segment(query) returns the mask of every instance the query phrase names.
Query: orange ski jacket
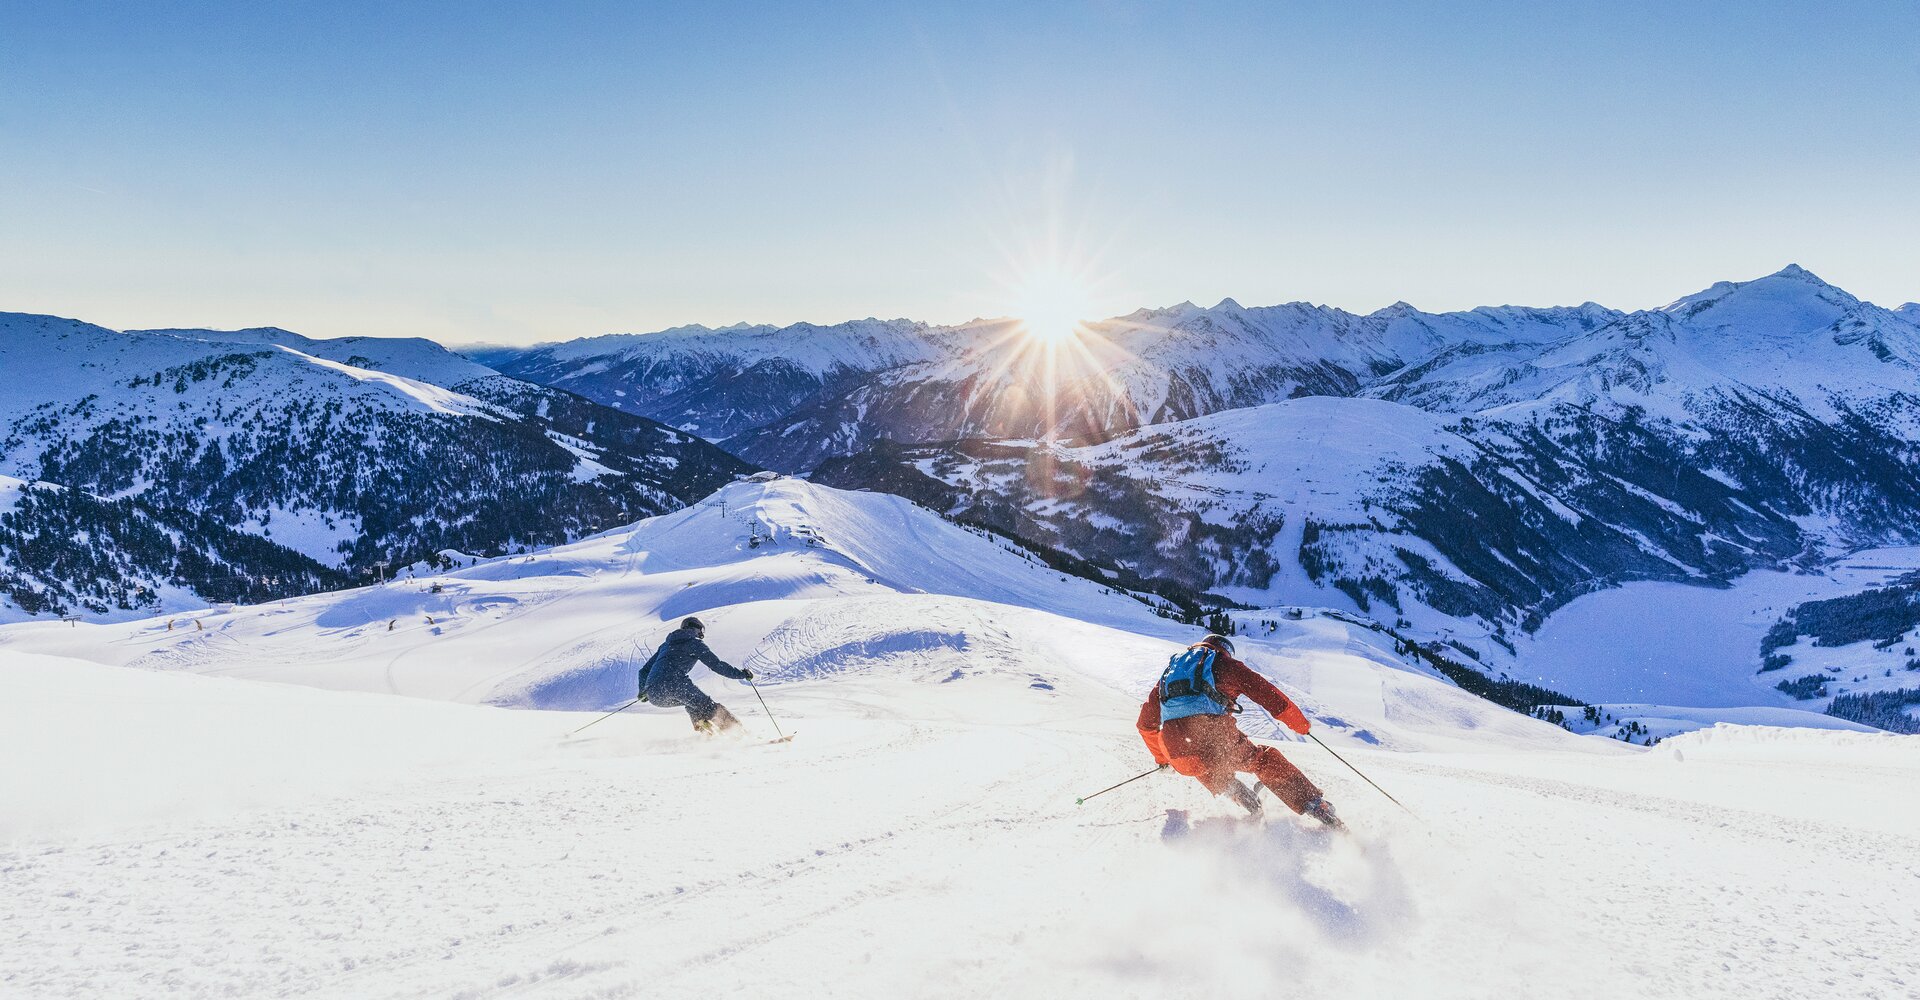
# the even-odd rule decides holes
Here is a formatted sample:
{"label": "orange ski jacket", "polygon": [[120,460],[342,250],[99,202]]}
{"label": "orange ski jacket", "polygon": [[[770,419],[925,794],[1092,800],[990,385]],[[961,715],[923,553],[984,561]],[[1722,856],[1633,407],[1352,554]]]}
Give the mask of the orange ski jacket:
{"label": "orange ski jacket", "polygon": [[[1294,732],[1304,735],[1310,731],[1311,724],[1299,707],[1276,686],[1224,650],[1211,646],[1217,653],[1214,663],[1214,684],[1229,705],[1242,695],[1257,704]],[[1159,684],[1155,683],[1141,709],[1136,728],[1158,764],[1171,763],[1161,733]]]}

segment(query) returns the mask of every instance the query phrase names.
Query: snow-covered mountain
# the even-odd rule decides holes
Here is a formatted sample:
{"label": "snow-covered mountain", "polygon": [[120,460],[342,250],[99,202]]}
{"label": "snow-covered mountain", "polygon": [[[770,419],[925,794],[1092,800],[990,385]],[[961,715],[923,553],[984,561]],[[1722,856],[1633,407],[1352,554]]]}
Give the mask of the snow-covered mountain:
{"label": "snow-covered mountain", "polygon": [[1443,416],[1380,400],[1310,397],[1151,427],[1096,445],[972,443],[891,450],[884,459],[832,460],[815,477],[839,485],[894,489],[962,517],[1122,571],[1128,581],[1157,580],[1255,607],[1327,603],[1437,631],[1470,621],[1505,643],[1581,593],[1633,579],[1723,580],[1798,556],[1813,540],[1772,498],[1738,488],[1694,468],[1665,439],[1631,428],[1603,427],[1605,446],[1589,452],[1552,439],[1546,429],[1476,422],[1463,426]]}
{"label": "snow-covered mountain", "polygon": [[1589,406],[1598,401],[1656,417],[1686,417],[1738,425],[1752,399],[1776,409],[1803,410],[1829,426],[1858,416],[1909,433],[1920,333],[1914,315],[1870,305],[1794,266],[1754,282],[1723,282],[1662,309],[1623,314],[1591,304],[1571,309],[1492,308],[1433,316],[1401,303],[1364,317],[1304,304],[1248,309],[1228,300],[1208,310],[1187,304],[1091,325],[1077,344],[1049,350],[1013,337],[969,345],[961,357],[884,371],[851,391],[818,401],[726,443],[735,452],[776,467],[804,469],[878,438],[915,444],[966,439],[1102,439],[1126,430],[1302,396],[1374,395],[1438,412],[1515,418],[1517,410]]}
{"label": "snow-covered mountain", "polygon": [[908,443],[969,439],[1103,438],[1138,427],[1304,396],[1352,396],[1377,377],[1450,345],[1540,344],[1595,328],[1618,316],[1595,305],[1564,309],[1503,308],[1428,315],[1401,304],[1364,316],[1302,303],[1248,309],[1229,299],[1205,310],[1189,303],[1089,324],[1078,339],[1054,346],[1030,341],[1011,322],[979,327],[949,342],[962,348],[955,357],[884,371],[850,391],[819,399],[775,421],[726,440],[727,448],[778,469],[807,469],[830,457],[848,455],[876,438]]}
{"label": "snow-covered mountain", "polygon": [[803,323],[785,327],[739,325],[717,329],[695,325],[646,334],[608,335],[543,346],[517,353],[490,351],[487,356],[505,374],[574,392],[608,406],[661,421],[717,441],[760,426],[811,401],[839,392],[880,371],[943,356],[954,333],[905,320],[868,319],[825,326]]}
{"label": "snow-covered mountain", "polygon": [[1510,334],[1348,337],[1341,344],[1432,353],[1382,375],[1359,378],[1356,393],[1294,398],[1065,443],[992,439],[873,448],[858,457],[828,459],[814,475],[833,484],[897,490],[938,508],[1121,571],[1123,580],[1161,580],[1254,606],[1327,602],[1434,630],[1487,636],[1476,656],[1492,671],[1510,667],[1516,647],[1552,613],[1582,595],[1640,579],[1723,585],[1756,568],[1818,564],[1831,553],[1920,541],[1920,442],[1912,414],[1920,393],[1920,330],[1901,313],[1866,304],[1795,266],[1756,281],[1721,284],[1662,309],[1622,315],[1586,308],[1592,327],[1555,339],[1540,326],[1503,328]]}
{"label": "snow-covered mountain", "polygon": [[[1431,641],[1468,632],[1485,638],[1468,658],[1494,676],[1519,666],[1532,634],[1557,610],[1588,594],[1640,580],[1723,585],[1757,569],[1819,565],[1835,552],[1920,541],[1920,437],[1911,414],[1920,392],[1920,309],[1882,310],[1792,267],[1752,282],[1724,282],[1661,309],[1626,314],[1596,306],[1425,314],[1403,303],[1363,316],[1317,306],[1176,305],[1093,324],[1077,342],[1047,349],[1004,320],[947,328],[877,319],[833,326],[694,328],[551,345],[501,361],[509,370],[598,394],[623,408],[667,416],[767,465],[815,469],[821,482],[892,491],[1033,544],[1073,571],[1195,604],[1227,601],[1252,608],[1325,603],[1400,624]],[[112,335],[366,375],[353,383],[469,423],[539,421],[544,438],[575,448],[573,478],[589,463],[640,476],[663,466],[619,466],[615,456],[687,443],[657,436],[632,449],[608,446],[607,431],[624,419],[661,436],[675,433],[503,375],[423,341],[311,340],[277,329]],[[150,470],[79,481],[83,492],[113,499],[140,477],[143,500],[156,489]],[[87,463],[41,446],[54,463],[0,469],[26,480]],[[227,507],[224,522],[265,535],[268,513]],[[328,564],[358,569],[394,543],[377,541]],[[433,550],[499,551],[441,531]],[[142,382],[137,410],[164,408],[165,396]],[[199,456],[175,449],[162,466],[191,469]],[[295,547],[323,561],[337,540]],[[225,499],[205,488],[176,505]],[[303,424],[277,436],[301,441],[314,431]],[[274,510],[276,536],[290,518]]]}
{"label": "snow-covered mountain", "polygon": [[[1813,996],[1831,978],[1891,996],[1915,976],[1902,880],[1916,862],[1911,798],[1886,793],[1920,772],[1910,736],[1695,723],[1652,750],[1577,735],[1467,695],[1343,616],[1310,611],[1239,636],[1244,659],[1296,697],[1324,742],[1379,785],[1374,788],[1320,747],[1243,715],[1240,723],[1287,754],[1337,802],[1353,832],[1334,838],[1270,805],[1266,824],[1250,824],[1188,777],[1149,773],[1101,798],[1077,800],[1151,767],[1132,725],[1140,699],[1170,654],[1197,634],[1109,587],[1063,575],[1005,540],[961,528],[898,498],[787,479],[733,484],[696,506],[547,550],[409,573],[384,585],[134,623],[0,626],[0,754],[37,765],[0,769],[0,861],[17,893],[0,915],[0,979],[27,996],[137,995],[158,981],[179,995],[757,996],[817,982],[842,995],[1271,995],[1276,983],[1310,995],[1525,996],[1544,982],[1605,981],[1632,992],[1741,997],[1784,989]],[[754,737],[798,733],[777,747],[697,737],[680,710],[638,705],[581,729],[631,699],[634,666],[687,613],[701,616],[720,655],[756,669],[758,692],[698,670],[695,680],[738,713]],[[1210,915],[1196,938],[1165,921],[1167,899]],[[245,905],[178,908],[177,900],[210,884]],[[1778,724],[1806,713],[1745,709],[1727,713]],[[1727,908],[1725,899],[1791,899],[1791,906]]]}
{"label": "snow-covered mountain", "polygon": [[[485,553],[563,540],[641,514],[675,509],[751,467],[693,436],[555,390],[503,377],[424,341],[313,341],[279,330],[122,332],[49,316],[0,313],[0,475],[69,487],[72,495],[45,494],[29,513],[51,517],[62,503],[59,523],[33,524],[16,509],[2,571],[13,584],[0,615],[94,613],[167,606],[166,592],[191,592],[207,598],[316,590],[319,572],[371,576],[379,562],[406,563],[443,549]],[[220,568],[166,575],[172,555],[124,551],[133,523],[158,531]],[[239,563],[216,556],[210,539],[224,530],[272,543]],[[73,566],[147,567],[123,579],[95,579]],[[239,581],[231,587],[202,587],[223,572]],[[217,547],[238,552],[230,537]]]}
{"label": "snow-covered mountain", "polygon": [[1891,400],[1904,407],[1914,391],[1920,355],[1920,329],[1904,314],[1865,303],[1796,265],[1748,282],[1722,282],[1656,310],[1636,313],[1590,332],[1517,357],[1511,352],[1486,352],[1473,346],[1448,346],[1417,367],[1397,372],[1369,388],[1368,393],[1444,412],[1510,415],[1512,410],[1560,405],[1635,407],[1656,418],[1688,419],[1753,398],[1801,410],[1828,424],[1864,408],[1876,419],[1895,419],[1900,436],[1912,436],[1911,416],[1884,408]]}
{"label": "snow-covered mountain", "polygon": [[311,338],[280,328],[269,327],[234,330],[218,330],[202,328],[174,328],[126,331],[127,336],[157,336],[211,343],[279,347],[358,368],[374,370],[441,387],[467,389],[472,383],[501,378],[498,372],[424,338],[372,337]]}
{"label": "snow-covered mountain", "polygon": [[1187,303],[1090,324],[1076,343],[1055,350],[1030,342],[1014,320],[980,320],[952,328],[870,320],[830,327],[683,328],[652,334],[593,338],[537,348],[511,359],[490,354],[503,372],[576,392],[701,434],[754,461],[791,471],[808,469],[826,457],[854,454],[875,439],[922,443],[969,437],[1028,438],[1104,435],[1138,426],[1305,395],[1351,395],[1378,376],[1452,345],[1540,344],[1594,329],[1620,316],[1597,305],[1548,309],[1499,307],[1444,314],[1422,313],[1403,303],[1366,315],[1302,303],[1248,309],[1229,299],[1207,309]]}
{"label": "snow-covered mountain", "polygon": [[51,483],[30,483],[0,475],[0,622],[55,615],[78,615],[100,620],[140,617],[162,609],[204,606],[209,601],[257,600],[342,586],[350,580],[346,573],[258,536],[242,532],[210,517],[175,508],[153,508],[128,499],[108,500]]}
{"label": "snow-covered mountain", "polygon": [[498,362],[509,374],[573,389],[598,401],[674,423],[768,466],[803,472],[826,458],[856,454],[874,440],[924,444],[965,439],[1106,438],[1135,428],[1303,396],[1372,395],[1447,413],[1475,413],[1519,406],[1584,405],[1601,397],[1669,416],[1704,392],[1734,399],[1734,388],[1780,394],[1831,423],[1854,405],[1880,405],[1909,391],[1918,305],[1891,311],[1862,302],[1796,266],[1753,282],[1722,282],[1661,309],[1627,314],[1591,303],[1565,308],[1492,307],[1433,315],[1401,303],[1364,315],[1303,303],[1248,308],[1229,299],[1207,309],[1186,303],[1089,324],[1077,341],[1052,348],[1029,340],[1010,319],[949,328],[870,320],[830,327],[685,328],[653,334],[596,338],[537,348]]}

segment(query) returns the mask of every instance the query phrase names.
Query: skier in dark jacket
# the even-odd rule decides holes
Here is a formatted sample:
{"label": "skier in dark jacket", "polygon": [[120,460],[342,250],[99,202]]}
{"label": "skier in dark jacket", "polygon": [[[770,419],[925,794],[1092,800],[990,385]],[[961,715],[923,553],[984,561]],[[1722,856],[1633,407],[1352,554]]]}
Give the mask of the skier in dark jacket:
{"label": "skier in dark jacket", "polygon": [[683,621],[680,628],[670,633],[641,671],[640,690],[642,700],[661,707],[684,706],[696,730],[709,735],[738,727],[738,720],[724,707],[715,702],[692,682],[689,675],[696,663],[703,663],[719,675],[749,682],[754,676],[750,669],[734,667],[719,658],[704,642],[705,626],[698,618],[690,617]]}

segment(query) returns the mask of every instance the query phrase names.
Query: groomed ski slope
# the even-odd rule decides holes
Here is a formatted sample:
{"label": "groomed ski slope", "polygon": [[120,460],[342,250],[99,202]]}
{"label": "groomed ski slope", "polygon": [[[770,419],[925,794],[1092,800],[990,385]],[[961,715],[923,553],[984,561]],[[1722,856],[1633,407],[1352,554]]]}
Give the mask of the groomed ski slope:
{"label": "groomed ski slope", "polygon": [[[1549,996],[1596,989],[1648,997],[1913,997],[1920,988],[1917,811],[1920,739],[1724,725],[1645,750],[1567,735],[1405,669],[1360,630],[1326,618],[1290,623],[1246,647],[1248,660],[1298,695],[1325,739],[1419,814],[1404,814],[1310,743],[1283,746],[1337,802],[1357,833],[1338,839],[1286,817],[1250,828],[1187,779],[1159,774],[1077,807],[1074,799],[1148,766],[1130,723],[1145,685],[1189,631],[895,500],[784,481],[735,485],[704,505],[567,547],[369,589],[207,615],[203,630],[165,622],[0,628],[0,750],[0,815],[0,995],[17,996],[623,997],[742,996]],[[792,744],[763,745],[773,731],[747,688],[697,671],[696,679],[744,718],[755,739],[723,743],[695,737],[679,712],[636,707],[573,737],[578,727],[630,697],[632,656],[685,613],[709,619],[721,655],[754,663]]]}

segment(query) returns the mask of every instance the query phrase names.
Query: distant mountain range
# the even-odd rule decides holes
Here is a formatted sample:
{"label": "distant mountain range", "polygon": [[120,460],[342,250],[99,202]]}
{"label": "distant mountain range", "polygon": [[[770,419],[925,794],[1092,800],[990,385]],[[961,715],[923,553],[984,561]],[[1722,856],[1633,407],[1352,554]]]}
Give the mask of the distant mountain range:
{"label": "distant mountain range", "polygon": [[1301,303],[1248,309],[1228,300],[1208,310],[1187,303],[1089,324],[1077,345],[1049,351],[1027,342],[1015,320],[985,320],[945,329],[902,320],[865,320],[831,326],[682,328],[655,334],[600,337],[535,348],[518,355],[489,351],[490,363],[510,375],[575,391],[594,400],[703,434],[743,456],[784,471],[806,471],[827,458],[855,454],[875,439],[915,442],[981,437],[1031,439],[1103,436],[1141,426],[1306,395],[1353,395],[1377,378],[1451,346],[1548,343],[1616,321],[1622,314],[1593,305],[1562,309],[1497,308],[1438,315],[1420,313],[1402,304],[1365,316]]}
{"label": "distant mountain range", "polygon": [[[86,613],[332,585],[449,549],[488,555],[563,540],[683,505],[759,465],[804,474],[834,486],[892,492],[1051,552],[1063,568],[1198,604],[1343,606],[1427,635],[1469,631],[1487,638],[1472,654],[1489,673],[1503,669],[1519,636],[1578,595],[1640,579],[1718,585],[1756,567],[1815,566],[1839,550],[1920,540],[1920,304],[1882,309],[1794,267],[1752,281],[1722,282],[1661,309],[1491,307],[1437,315],[1399,304],[1365,315],[1305,304],[1150,309],[1087,325],[1077,340],[1048,349],[1005,319],[947,327],[876,318],[828,326],[689,328],[456,355],[424,340],[308,339],[281,330],[116,332],[53,317],[0,316],[1,412],[0,588],[17,614]],[[85,538],[50,553],[46,537]]]}
{"label": "distant mountain range", "polygon": [[694,325],[643,335],[609,335],[513,352],[495,349],[480,352],[502,373],[536,383],[562,388],[615,408],[664,422],[717,441],[760,429],[801,408],[853,388],[880,371],[931,361],[949,355],[965,338],[963,333],[903,320],[864,320],[828,326],[802,324],[781,328],[742,325],[718,329]]}
{"label": "distant mountain range", "polygon": [[574,388],[605,403],[706,432],[746,459],[841,486],[885,489],[1109,568],[1121,577],[1257,605],[1329,603],[1439,628],[1464,622],[1493,636],[1492,653],[1576,595],[1635,579],[1720,583],[1754,567],[1819,562],[1831,550],[1920,540],[1920,305],[1881,309],[1792,266],[1758,280],[1720,283],[1658,310],[1494,307],[1433,315],[1400,303],[1365,316],[1308,304],[1151,309],[1086,326],[1079,343],[1049,352],[1020,338],[1010,320],[939,329],[900,321],[596,338],[491,359],[504,371]]}

